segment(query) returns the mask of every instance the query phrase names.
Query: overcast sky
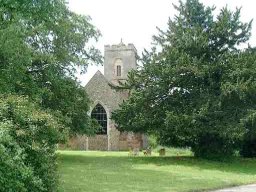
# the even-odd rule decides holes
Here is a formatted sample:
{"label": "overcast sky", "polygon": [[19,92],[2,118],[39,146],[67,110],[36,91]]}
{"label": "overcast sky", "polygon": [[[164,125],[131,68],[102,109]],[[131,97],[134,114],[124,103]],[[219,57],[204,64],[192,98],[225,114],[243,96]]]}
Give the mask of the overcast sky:
{"label": "overcast sky", "polygon": [[[91,23],[95,25],[101,32],[102,36],[95,45],[103,53],[104,49],[104,45],[110,44],[118,44],[122,37],[124,44],[133,43],[137,49],[139,56],[144,48],[149,49],[152,41],[152,35],[157,34],[156,26],[166,30],[168,18],[172,18],[176,12],[173,8],[172,3],[178,5],[178,0],[69,0],[69,6],[71,10],[77,13],[91,16]],[[235,10],[236,7],[242,7],[241,16],[241,21],[250,21],[250,18],[254,20],[252,28],[252,36],[250,42],[251,45],[256,45],[256,13],[255,9],[256,5],[256,1],[252,0],[201,0],[202,3],[209,6],[216,5],[216,13],[223,7],[227,5],[231,10]],[[103,74],[103,66],[89,66],[87,73],[79,76],[82,85],[85,85],[97,70],[101,70]]]}

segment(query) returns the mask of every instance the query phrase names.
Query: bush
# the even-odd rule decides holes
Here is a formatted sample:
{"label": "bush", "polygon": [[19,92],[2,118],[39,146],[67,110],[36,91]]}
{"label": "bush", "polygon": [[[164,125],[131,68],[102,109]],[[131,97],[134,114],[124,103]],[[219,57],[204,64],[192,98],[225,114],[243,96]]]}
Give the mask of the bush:
{"label": "bush", "polygon": [[65,137],[66,129],[50,114],[40,110],[38,106],[28,101],[26,98],[14,96],[0,96],[0,115],[1,129],[3,133],[9,133],[3,135],[0,143],[1,149],[1,162],[7,169],[0,167],[5,171],[11,174],[2,178],[6,178],[10,177],[10,179],[1,179],[1,187],[7,191],[13,191],[10,186],[16,187],[16,191],[48,191],[46,192],[55,191],[57,186],[56,161],[56,153],[55,155],[56,146],[59,142],[63,141]]}
{"label": "bush", "polygon": [[195,156],[213,160],[216,159],[223,159],[231,157],[235,152],[235,150],[233,142],[228,137],[224,137],[221,135],[217,133],[205,133],[205,134],[198,136],[198,140],[194,145],[192,148],[192,152],[193,151]]}
{"label": "bush", "polygon": [[35,176],[32,168],[25,164],[25,155],[23,150],[10,135],[9,132],[12,129],[13,125],[11,122],[1,122],[0,125],[0,191],[10,192],[13,191],[25,192],[26,191],[42,191],[43,183],[42,185],[42,180]]}
{"label": "bush", "polygon": [[240,153],[241,156],[250,158],[255,157],[256,157],[256,126],[255,128],[256,113],[255,111],[251,111],[253,112],[245,118],[244,121],[243,121],[246,132],[244,135],[242,142]]}
{"label": "bush", "polygon": [[152,135],[148,135],[148,144],[151,149],[153,149],[157,147],[158,146],[157,137],[155,135],[151,134]]}
{"label": "bush", "polygon": [[252,138],[248,137],[249,138],[245,138],[242,145],[240,153],[240,155],[244,157],[251,158],[256,157],[256,138]]}

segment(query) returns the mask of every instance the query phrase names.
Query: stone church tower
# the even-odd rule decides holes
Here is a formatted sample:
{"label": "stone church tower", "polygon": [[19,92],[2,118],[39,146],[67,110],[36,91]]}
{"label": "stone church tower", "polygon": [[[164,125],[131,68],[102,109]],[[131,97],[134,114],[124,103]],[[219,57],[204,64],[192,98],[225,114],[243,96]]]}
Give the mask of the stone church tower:
{"label": "stone church tower", "polygon": [[130,70],[132,69],[136,69],[137,65],[136,60],[136,56],[137,52],[136,49],[133,44],[128,44],[126,47],[122,42],[118,45],[113,45],[111,46],[107,45],[105,46],[104,55],[104,75],[107,80],[112,83],[116,84],[119,80],[123,80],[127,79],[127,75]]}
{"label": "stone church tower", "polygon": [[85,87],[85,89],[91,100],[91,105],[89,113],[91,117],[96,119],[101,126],[101,130],[93,137],[82,136],[73,140],[73,146],[74,144],[83,149],[90,150],[127,150],[130,148],[145,148],[146,144],[145,137],[140,134],[129,133],[123,132],[119,132],[116,127],[114,122],[111,119],[111,113],[116,109],[118,109],[119,105],[126,99],[128,98],[128,91],[118,91],[112,88],[110,85],[111,84],[117,85],[119,81],[126,81],[128,72],[132,69],[136,69],[137,64],[136,61],[136,56],[137,54],[136,49],[133,44],[126,45],[121,42],[120,44],[116,45],[106,45],[104,52],[104,75],[98,70]]}

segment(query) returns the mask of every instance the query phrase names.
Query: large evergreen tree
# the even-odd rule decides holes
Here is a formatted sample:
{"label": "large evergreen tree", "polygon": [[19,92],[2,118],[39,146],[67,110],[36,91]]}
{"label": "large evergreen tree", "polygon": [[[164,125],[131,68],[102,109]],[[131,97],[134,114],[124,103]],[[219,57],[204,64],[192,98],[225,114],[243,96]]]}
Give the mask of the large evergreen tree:
{"label": "large evergreen tree", "polygon": [[232,155],[237,148],[246,130],[245,125],[252,117],[255,112],[256,102],[255,98],[256,92],[256,71],[255,52],[250,49],[243,51],[238,49],[239,45],[246,42],[250,36],[251,22],[247,23],[240,22],[240,8],[233,12],[224,7],[215,18],[213,14],[215,7],[206,7],[197,0],[188,0],[184,2],[180,1],[179,6],[175,6],[178,13],[174,18],[169,20],[167,32],[160,30],[160,34],[154,37],[156,46],[144,54],[142,68],[129,74],[129,79],[123,87],[131,89],[131,97],[121,105],[120,109],[115,111],[112,118],[116,121],[120,130],[125,130],[148,133],[157,135],[160,143],[168,146],[191,147],[196,156],[211,158],[227,155]]}

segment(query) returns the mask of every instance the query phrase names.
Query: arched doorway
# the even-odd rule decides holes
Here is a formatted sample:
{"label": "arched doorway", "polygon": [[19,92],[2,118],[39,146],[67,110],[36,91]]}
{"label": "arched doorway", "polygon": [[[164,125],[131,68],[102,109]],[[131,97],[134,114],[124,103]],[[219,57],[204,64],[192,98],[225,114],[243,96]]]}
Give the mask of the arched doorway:
{"label": "arched doorway", "polygon": [[91,113],[91,118],[96,119],[101,127],[99,131],[98,130],[97,134],[103,135],[107,134],[107,114],[104,108],[101,104],[97,104],[94,108]]}

